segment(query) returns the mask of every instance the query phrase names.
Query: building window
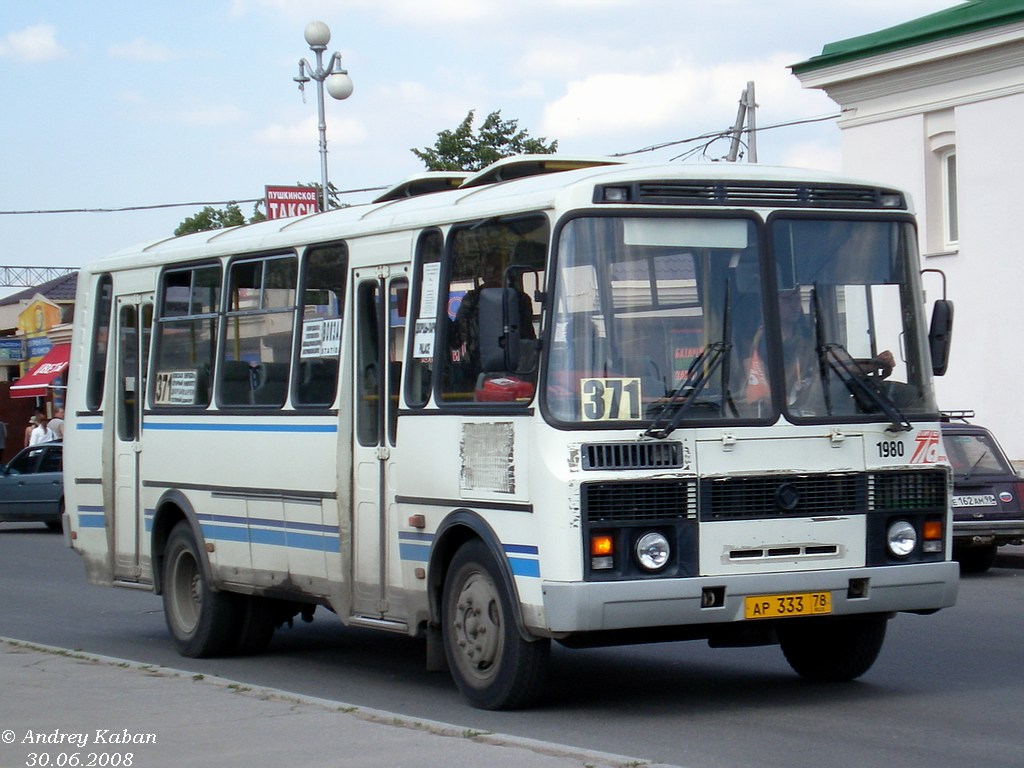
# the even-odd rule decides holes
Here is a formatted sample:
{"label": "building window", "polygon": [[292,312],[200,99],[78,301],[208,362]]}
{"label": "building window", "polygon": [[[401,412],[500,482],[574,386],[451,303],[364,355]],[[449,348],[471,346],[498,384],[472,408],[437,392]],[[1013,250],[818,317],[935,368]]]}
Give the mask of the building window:
{"label": "building window", "polygon": [[946,249],[955,249],[959,241],[958,230],[957,175],[956,153],[955,149],[948,149],[940,155],[942,176],[943,212],[943,230]]}

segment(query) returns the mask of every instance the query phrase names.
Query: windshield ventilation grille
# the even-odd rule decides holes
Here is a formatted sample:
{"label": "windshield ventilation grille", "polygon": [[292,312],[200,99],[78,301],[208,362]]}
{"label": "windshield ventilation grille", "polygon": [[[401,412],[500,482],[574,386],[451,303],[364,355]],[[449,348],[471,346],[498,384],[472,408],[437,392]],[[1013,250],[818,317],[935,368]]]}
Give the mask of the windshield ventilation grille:
{"label": "windshield ventilation grille", "polygon": [[599,524],[696,518],[696,482],[687,480],[670,481],[653,481],[610,483],[587,483],[581,486],[581,497],[583,518],[586,523]]}
{"label": "windshield ventilation grille", "polygon": [[869,484],[869,506],[871,510],[944,510],[946,503],[947,486],[945,470],[929,470],[927,471],[879,473],[871,476]]}
{"label": "windshield ventilation grille", "polygon": [[866,476],[857,474],[822,474],[818,475],[781,475],[706,479],[701,482],[700,497],[701,521],[713,521],[796,517],[862,513],[866,511]]}
{"label": "windshield ventilation grille", "polygon": [[[843,208],[905,210],[907,206],[903,193],[878,187],[843,184],[823,184],[702,181],[637,182],[626,201],[609,196],[607,202],[628,202],[653,205],[709,205],[749,207]],[[606,195],[600,188],[594,198],[600,202],[606,201]]]}
{"label": "windshield ventilation grille", "polygon": [[682,444],[678,442],[661,442],[653,443],[625,442],[623,443],[606,443],[586,444],[582,446],[582,469],[587,470],[616,470],[680,468],[684,466],[683,458],[684,454]]}

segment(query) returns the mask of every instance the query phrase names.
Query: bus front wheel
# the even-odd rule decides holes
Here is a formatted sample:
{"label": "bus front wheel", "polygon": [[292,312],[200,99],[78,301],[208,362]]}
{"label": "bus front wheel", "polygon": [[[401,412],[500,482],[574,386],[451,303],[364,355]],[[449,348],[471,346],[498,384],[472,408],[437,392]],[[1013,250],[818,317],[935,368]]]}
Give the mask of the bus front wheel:
{"label": "bus front wheel", "polygon": [[778,636],[782,650],[791,667],[803,678],[817,682],[845,682],[859,677],[868,671],[877,658],[884,641],[888,618],[884,616],[791,619],[779,627]]}
{"label": "bus front wheel", "polygon": [[492,556],[481,540],[473,540],[463,545],[453,558],[444,584],[442,623],[445,652],[452,675],[460,691],[474,707],[494,710],[522,707],[534,700],[541,691],[550,651],[550,640],[527,641],[521,636],[515,621],[511,597]]}
{"label": "bus front wheel", "polygon": [[204,573],[197,543],[188,522],[181,522],[174,527],[168,539],[164,557],[163,599],[165,619],[179,653],[187,657],[206,657],[224,654],[230,651],[237,638],[236,625],[239,603],[234,593],[213,591]]}

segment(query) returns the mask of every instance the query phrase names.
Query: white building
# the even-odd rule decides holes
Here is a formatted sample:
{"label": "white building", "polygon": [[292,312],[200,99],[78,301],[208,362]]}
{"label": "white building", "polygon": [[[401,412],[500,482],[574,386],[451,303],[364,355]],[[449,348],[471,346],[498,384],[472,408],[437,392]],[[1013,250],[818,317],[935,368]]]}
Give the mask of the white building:
{"label": "white building", "polygon": [[[1024,460],[1024,411],[1020,399],[1024,384],[1024,345],[1019,308],[1024,287],[1024,245],[1016,227],[1024,221],[1024,148],[1018,135],[1024,116],[1024,0],[969,0],[937,13],[871,34],[825,45],[821,54],[791,67],[804,86],[823,89],[841,108],[840,126],[844,169],[849,174],[883,181],[910,190],[919,214],[923,268],[942,270],[948,278],[948,297],[955,302],[954,336],[948,374],[936,382],[942,409],[975,409],[978,423],[992,427],[1012,459]],[[939,297],[942,282],[936,274],[925,274],[924,281],[930,300]]]}

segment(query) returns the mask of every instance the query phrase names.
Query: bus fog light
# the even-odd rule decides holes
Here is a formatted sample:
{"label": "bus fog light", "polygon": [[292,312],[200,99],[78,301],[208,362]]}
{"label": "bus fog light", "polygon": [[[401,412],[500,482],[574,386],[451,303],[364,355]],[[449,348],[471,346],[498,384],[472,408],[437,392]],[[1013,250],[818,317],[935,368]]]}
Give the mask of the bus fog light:
{"label": "bus fog light", "polygon": [[636,542],[635,549],[637,559],[641,566],[647,570],[654,571],[661,569],[668,561],[670,554],[669,542],[664,535],[658,532],[649,532],[640,537]]}
{"label": "bus fog light", "polygon": [[917,534],[913,525],[906,521],[902,520],[892,523],[889,527],[887,533],[887,542],[889,550],[894,556],[901,557],[905,557],[913,551],[917,543]]}

